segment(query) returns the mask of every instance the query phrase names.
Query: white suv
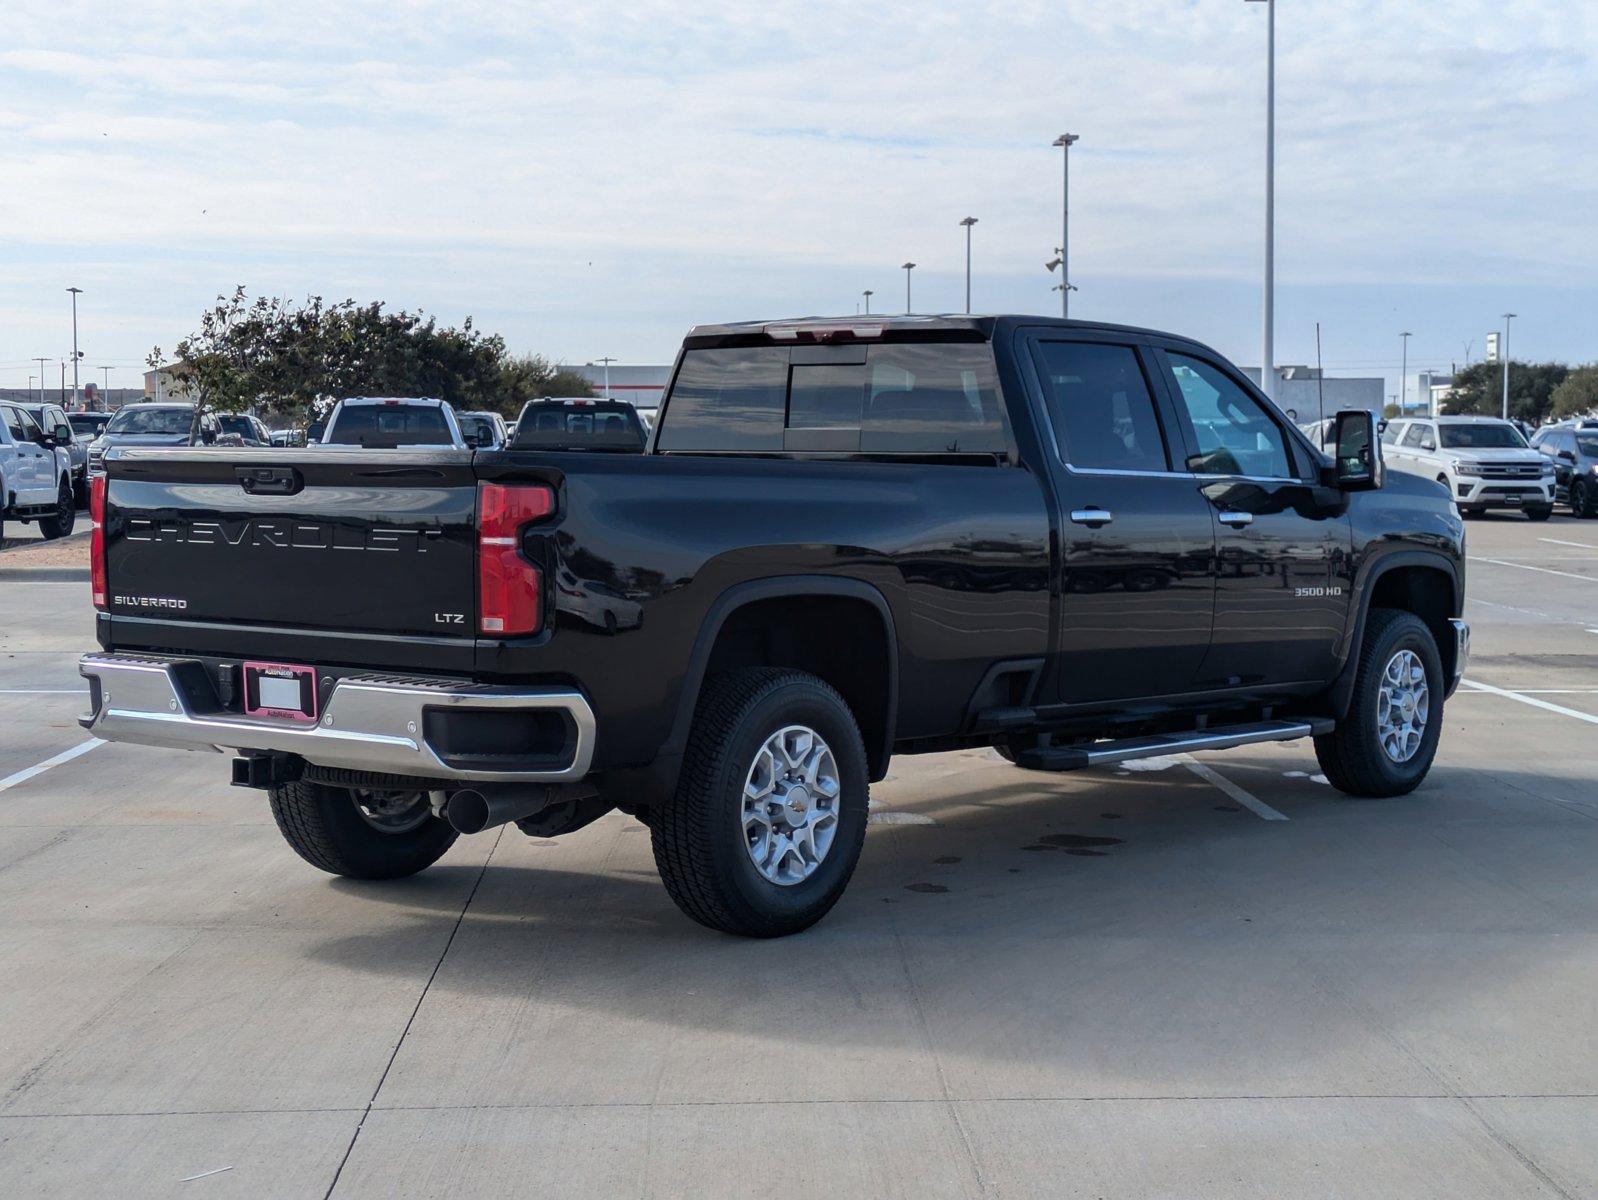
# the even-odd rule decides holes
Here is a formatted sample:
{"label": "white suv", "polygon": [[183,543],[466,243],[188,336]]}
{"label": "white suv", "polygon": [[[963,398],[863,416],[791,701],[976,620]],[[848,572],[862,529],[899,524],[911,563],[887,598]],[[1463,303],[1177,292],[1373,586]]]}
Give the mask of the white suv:
{"label": "white suv", "polygon": [[1392,468],[1434,479],[1448,489],[1462,514],[1469,515],[1493,509],[1521,510],[1532,520],[1545,520],[1552,514],[1555,474],[1551,461],[1529,446],[1517,427],[1507,421],[1486,417],[1444,416],[1392,419],[1383,434],[1383,458]]}

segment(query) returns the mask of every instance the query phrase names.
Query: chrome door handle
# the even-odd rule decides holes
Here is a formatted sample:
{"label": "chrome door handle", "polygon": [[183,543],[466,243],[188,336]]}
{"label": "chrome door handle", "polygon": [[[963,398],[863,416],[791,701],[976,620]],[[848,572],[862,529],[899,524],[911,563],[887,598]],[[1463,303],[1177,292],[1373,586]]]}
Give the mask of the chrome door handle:
{"label": "chrome door handle", "polygon": [[1113,521],[1113,512],[1096,508],[1074,509],[1069,516],[1073,523],[1091,526],[1095,526],[1107,524]]}
{"label": "chrome door handle", "polygon": [[1218,515],[1219,522],[1231,526],[1243,526],[1251,524],[1253,520],[1253,514],[1240,511],[1221,511]]}

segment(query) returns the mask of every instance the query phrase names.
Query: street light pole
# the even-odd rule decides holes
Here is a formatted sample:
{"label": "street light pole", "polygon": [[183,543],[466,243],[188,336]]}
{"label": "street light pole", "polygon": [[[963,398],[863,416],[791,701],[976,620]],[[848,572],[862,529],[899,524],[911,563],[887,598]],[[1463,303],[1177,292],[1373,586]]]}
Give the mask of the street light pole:
{"label": "street light pole", "polygon": [[613,357],[602,357],[596,361],[603,365],[603,382],[604,396],[607,400],[611,398],[609,379],[609,365],[619,360]]}
{"label": "street light pole", "polygon": [[972,228],[977,222],[977,218],[968,216],[962,219],[960,223],[966,229],[966,269],[965,292],[965,310],[968,315],[971,311],[971,262]]}
{"label": "street light pole", "polygon": [[1400,333],[1402,348],[1400,390],[1400,414],[1407,412],[1407,342],[1412,335],[1408,330]]}
{"label": "street light pole", "polygon": [[72,296],[73,357],[73,404],[75,408],[79,398],[79,362],[82,356],[78,349],[77,332],[77,317],[76,304],[78,296],[83,290],[74,286],[67,289]]}
{"label": "street light pole", "polygon": [[1505,323],[1503,343],[1501,350],[1503,362],[1502,385],[1502,416],[1504,420],[1509,420],[1509,338],[1510,322],[1518,315],[1511,312],[1507,312],[1503,315]]}
{"label": "street light pole", "polygon": [[1275,104],[1275,0],[1249,0],[1249,2],[1264,2],[1267,7],[1267,115],[1265,193],[1265,233],[1261,385],[1266,396],[1273,399],[1275,394],[1273,330],[1274,322],[1274,178]]}
{"label": "street light pole", "polygon": [[1069,295],[1072,290],[1069,279],[1068,257],[1069,203],[1069,152],[1071,145],[1080,139],[1079,135],[1064,132],[1051,144],[1062,148],[1062,237],[1060,251],[1062,318],[1069,317]]}
{"label": "street light pole", "polygon": [[870,315],[870,302],[871,296],[875,293],[870,289],[865,289],[863,293],[865,308],[864,310],[866,315]]}
{"label": "street light pole", "polygon": [[103,366],[99,368],[103,373],[103,385],[101,401],[102,409],[109,404],[109,372],[112,368],[107,366]]}
{"label": "street light pole", "polygon": [[917,264],[908,260],[903,266],[906,274],[906,306],[905,311],[908,316],[912,312],[911,293],[911,273]]}
{"label": "street light pole", "polygon": [[40,404],[44,403],[46,399],[44,395],[47,377],[45,373],[45,366],[48,360],[46,356],[37,356],[30,361],[37,361],[40,365],[40,369],[38,377],[40,392]]}

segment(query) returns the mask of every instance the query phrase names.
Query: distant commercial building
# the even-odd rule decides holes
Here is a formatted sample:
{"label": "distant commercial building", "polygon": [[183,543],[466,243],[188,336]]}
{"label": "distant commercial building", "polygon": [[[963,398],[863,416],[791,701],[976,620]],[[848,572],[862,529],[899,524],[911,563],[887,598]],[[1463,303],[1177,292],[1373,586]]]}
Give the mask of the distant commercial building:
{"label": "distant commercial building", "polygon": [[[1381,417],[1385,405],[1384,380],[1380,377],[1334,377],[1308,366],[1277,366],[1275,403],[1296,422],[1305,424],[1319,419],[1323,404],[1325,415],[1329,417],[1344,409],[1364,409]],[[1255,384],[1260,383],[1260,368],[1244,367],[1244,374]]]}
{"label": "distant commercial building", "polygon": [[144,399],[150,401],[184,401],[190,399],[187,387],[173,377],[176,371],[184,367],[186,363],[178,362],[144,372]]}
{"label": "distant commercial building", "polygon": [[[608,368],[609,387],[611,398],[628,401],[639,408],[651,410],[657,408],[670,378],[672,365],[625,365],[612,363]],[[584,364],[567,368],[589,382],[596,397],[605,395],[606,368],[601,364]]]}

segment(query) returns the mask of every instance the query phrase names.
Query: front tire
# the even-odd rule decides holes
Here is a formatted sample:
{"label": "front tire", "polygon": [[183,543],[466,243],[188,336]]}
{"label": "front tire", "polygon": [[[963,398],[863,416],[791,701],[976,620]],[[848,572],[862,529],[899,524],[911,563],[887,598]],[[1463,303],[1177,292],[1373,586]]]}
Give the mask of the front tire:
{"label": "front tire", "polygon": [[426,793],[414,793],[408,799],[307,782],[299,782],[269,789],[269,800],[274,818],[285,840],[307,863],[331,874],[365,880],[395,879],[412,875],[435,863],[455,843],[456,831],[445,821],[432,815]]}
{"label": "front tire", "polygon": [[1587,479],[1578,479],[1572,485],[1569,493],[1572,512],[1575,517],[1585,519],[1594,516],[1595,496],[1592,486]]}
{"label": "front tire", "polygon": [[1529,508],[1525,510],[1525,514],[1529,520],[1536,521],[1546,521],[1551,517],[1553,510],[1551,505],[1547,507]]}
{"label": "front tire", "polygon": [[1332,733],[1314,738],[1317,759],[1330,784],[1347,794],[1366,797],[1391,797],[1409,793],[1425,779],[1435,756],[1442,726],[1444,682],[1440,655],[1430,629],[1414,614],[1396,609],[1373,609],[1368,616],[1349,711]]}
{"label": "front tire", "polygon": [[661,877],[674,902],[688,917],[709,928],[747,937],[778,937],[798,932],[817,922],[838,901],[854,870],[864,841],[868,801],[868,769],[863,741],[853,715],[841,696],[820,678],[799,671],[763,668],[738,671],[710,679],[698,704],[675,796],[651,811],[652,846]]}
{"label": "front tire", "polygon": [[54,540],[71,534],[75,525],[76,505],[70,481],[63,477],[58,492],[56,508],[52,516],[39,518],[40,532],[45,539]]}

